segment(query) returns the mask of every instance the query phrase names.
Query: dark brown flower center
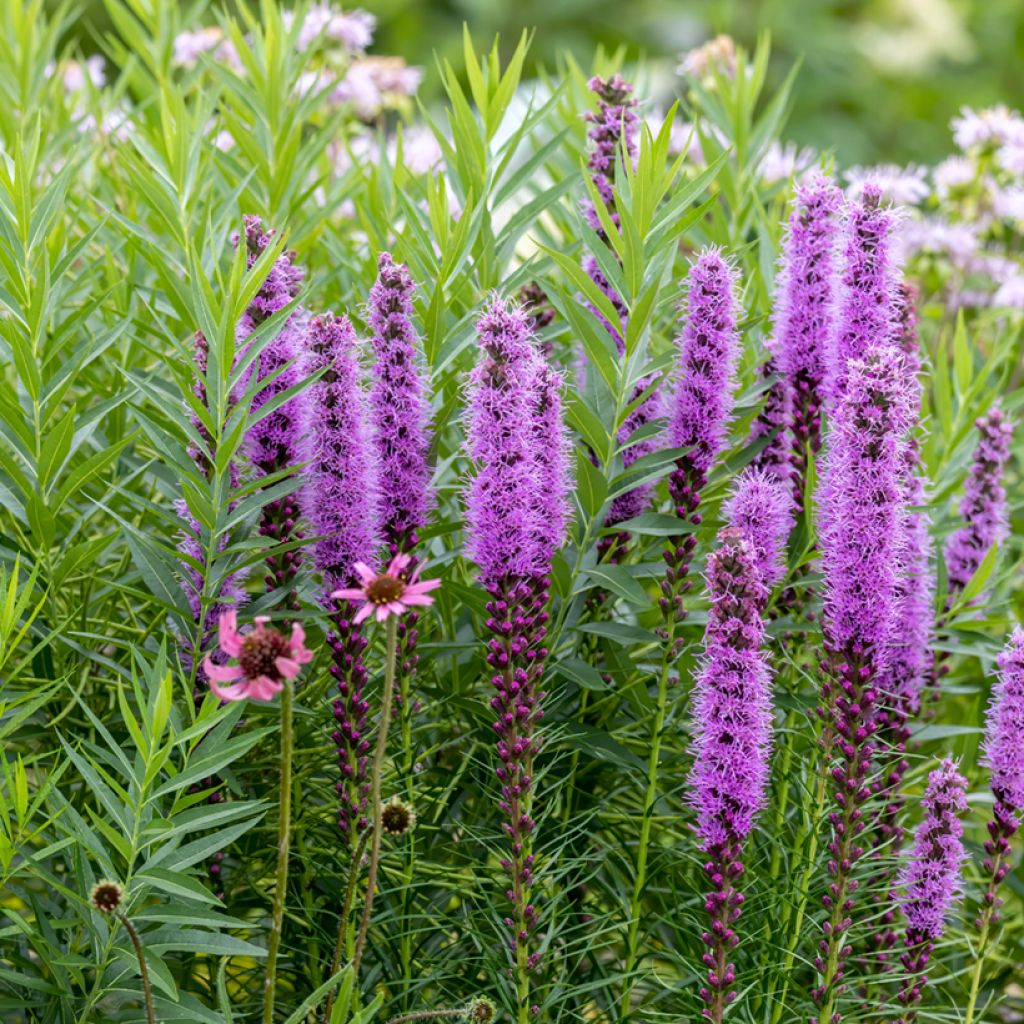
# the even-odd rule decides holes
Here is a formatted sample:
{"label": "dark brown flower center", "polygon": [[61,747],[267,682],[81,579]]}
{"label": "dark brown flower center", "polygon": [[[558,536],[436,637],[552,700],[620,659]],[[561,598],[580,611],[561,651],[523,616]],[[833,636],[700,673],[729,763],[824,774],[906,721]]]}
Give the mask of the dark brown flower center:
{"label": "dark brown flower center", "polygon": [[288,640],[281,634],[260,624],[241,639],[241,648],[238,660],[241,668],[247,679],[255,679],[261,676],[265,676],[275,681],[281,679],[281,675],[276,666],[277,658],[288,655]]}
{"label": "dark brown flower center", "polygon": [[408,805],[398,800],[393,800],[383,805],[381,812],[381,825],[384,831],[395,836],[404,834],[411,828],[413,817],[411,809]]}
{"label": "dark brown flower center", "polygon": [[371,603],[380,605],[399,600],[405,592],[407,586],[406,582],[399,578],[385,574],[376,577],[366,587],[367,598]]}
{"label": "dark brown flower center", "polygon": [[116,882],[102,881],[93,888],[91,895],[91,901],[96,909],[105,913],[113,913],[120,905],[123,898],[123,890]]}

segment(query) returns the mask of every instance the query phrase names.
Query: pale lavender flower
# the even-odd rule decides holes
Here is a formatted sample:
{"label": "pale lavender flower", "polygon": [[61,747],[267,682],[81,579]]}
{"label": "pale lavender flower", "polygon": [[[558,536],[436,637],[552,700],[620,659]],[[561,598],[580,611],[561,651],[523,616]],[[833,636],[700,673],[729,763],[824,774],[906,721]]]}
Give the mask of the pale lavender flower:
{"label": "pale lavender flower", "polygon": [[963,156],[953,156],[942,161],[934,169],[933,176],[936,192],[940,198],[948,198],[951,193],[967,188],[974,183],[978,173],[975,162]]}
{"label": "pale lavender flower", "polygon": [[851,200],[861,201],[866,186],[872,185],[878,188],[884,198],[893,203],[909,205],[917,205],[929,196],[930,188],[926,179],[927,169],[918,165],[903,167],[891,164],[884,164],[870,167],[852,167],[845,174],[848,185],[847,193]]}
{"label": "pale lavender flower", "polygon": [[1018,112],[1011,110],[1004,105],[1000,105],[979,111],[966,107],[961,108],[960,116],[953,119],[951,126],[955,143],[963,151],[991,145],[997,145],[1024,140],[1024,120]]}
{"label": "pale lavender flower", "polygon": [[794,179],[799,180],[812,171],[818,161],[818,154],[810,148],[800,148],[793,142],[786,143],[784,147],[780,142],[773,140],[769,145],[757,168],[757,177],[767,184]]}
{"label": "pale lavender flower", "polygon": [[683,54],[676,73],[700,80],[710,78],[715,71],[729,78],[735,77],[737,64],[736,44],[730,35],[720,34],[698,47]]}
{"label": "pale lavender flower", "polygon": [[992,296],[990,302],[993,307],[1016,309],[1024,310],[1024,273],[1009,278],[1002,282]]}

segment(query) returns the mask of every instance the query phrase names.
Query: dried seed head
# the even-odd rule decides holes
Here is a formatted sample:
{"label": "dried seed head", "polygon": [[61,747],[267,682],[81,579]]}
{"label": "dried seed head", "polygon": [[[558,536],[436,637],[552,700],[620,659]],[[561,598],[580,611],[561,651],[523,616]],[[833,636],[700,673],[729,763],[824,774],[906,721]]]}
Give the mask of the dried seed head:
{"label": "dried seed head", "polygon": [[496,1018],[497,1010],[494,1003],[483,997],[475,997],[464,1009],[464,1019],[473,1024],[488,1024]]}
{"label": "dried seed head", "polygon": [[90,896],[91,903],[96,909],[104,913],[114,913],[122,903],[124,894],[122,887],[118,883],[103,879],[92,888]]}
{"label": "dried seed head", "polygon": [[416,821],[416,815],[411,805],[404,802],[396,795],[381,806],[381,826],[384,832],[393,836],[400,836],[412,830]]}

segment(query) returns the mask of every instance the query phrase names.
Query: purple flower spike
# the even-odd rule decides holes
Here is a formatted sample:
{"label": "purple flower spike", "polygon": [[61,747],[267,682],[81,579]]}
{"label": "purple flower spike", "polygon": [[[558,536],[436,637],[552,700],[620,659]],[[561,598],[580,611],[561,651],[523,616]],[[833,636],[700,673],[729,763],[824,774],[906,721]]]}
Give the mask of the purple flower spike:
{"label": "purple flower spike", "polygon": [[[615,208],[614,184],[620,145],[624,146],[627,158],[632,161],[636,158],[636,135],[639,119],[635,110],[636,100],[632,96],[632,86],[617,75],[608,80],[595,76],[587,85],[598,97],[598,113],[588,112],[583,116],[589,124],[588,135],[590,153],[588,163],[593,182],[612,222],[618,227],[619,218]],[[611,302],[619,317],[619,324],[610,324],[592,304],[587,306],[603,324],[615,342],[620,354],[625,352],[624,334],[628,310],[603,273],[596,257],[589,255],[584,258],[583,268]],[[596,208],[588,198],[583,205],[583,213],[590,227],[606,242],[606,235]]]}
{"label": "purple flower spike", "polygon": [[754,468],[748,468],[742,472],[736,480],[724,510],[730,525],[740,530],[751,545],[757,560],[757,566],[766,587],[770,588],[781,582],[786,570],[785,557],[786,542],[792,523],[792,513],[790,496],[786,486],[771,473]]}
{"label": "purple flower spike", "polygon": [[860,839],[865,827],[862,806],[871,794],[869,779],[877,723],[878,673],[886,668],[893,635],[899,580],[900,536],[904,515],[902,479],[906,462],[906,434],[912,422],[913,381],[908,379],[906,359],[892,344],[869,349],[864,359],[851,362],[847,386],[836,407],[819,499],[819,532],[825,580],[823,620],[828,666],[822,685],[820,715],[825,719],[824,756],[835,782],[828,869],[833,878],[824,902],[828,915],[819,955],[814,959],[820,980],[812,995],[823,1006],[818,1020],[830,1022],[842,981],[856,885],[850,876],[864,852]]}
{"label": "purple flower spike", "polygon": [[[306,327],[304,311],[296,308],[273,338],[263,346],[249,373],[265,383],[256,390],[252,403],[252,412],[257,413],[267,404],[297,384],[301,378],[299,365]],[[295,466],[299,460],[301,400],[295,395],[250,427],[246,435],[246,444],[251,464],[259,475],[267,476]],[[244,352],[246,338],[263,322],[286,307],[298,295],[304,272],[293,264],[291,252],[278,258],[238,324],[238,338]],[[258,532],[279,545],[301,539],[304,534],[296,525],[299,515],[299,502],[295,493],[270,501],[263,510]],[[287,602],[292,610],[299,610],[298,598],[292,587],[302,559],[300,548],[277,554],[267,556],[265,582],[268,592],[283,588],[288,592]],[[258,217],[246,216],[244,238],[235,240],[246,247],[247,265],[251,268],[273,239],[273,231],[265,232]]]}
{"label": "purple flower spike", "polygon": [[1000,677],[993,689],[987,715],[982,762],[989,770],[992,790],[995,800],[992,819],[988,823],[989,838],[985,844],[986,858],[983,866],[988,879],[982,903],[982,910],[976,922],[978,929],[986,933],[990,925],[999,920],[999,909],[1003,901],[998,895],[998,888],[1012,867],[1010,841],[1019,828],[1024,817],[1024,630],[1017,626],[997,661]]}
{"label": "purple flower spike", "polygon": [[1009,458],[1013,424],[999,408],[993,408],[976,422],[979,438],[965,486],[965,494],[959,510],[967,523],[949,538],[945,551],[950,598],[965,587],[979,567],[993,544],[1001,543],[1007,535],[1006,493],[1002,484],[1002,477]]}
{"label": "purple flower spike", "polygon": [[378,540],[375,469],[365,398],[361,387],[355,333],[347,318],[328,315],[310,320],[304,369],[309,373],[325,371],[307,391],[304,462],[307,482],[302,495],[306,516],[317,539],[312,550],[314,562],[323,582],[323,601],[330,612],[332,627],[326,640],[332,656],[331,672],[340,695],[333,705],[335,727],[332,733],[341,776],[336,786],[340,801],[339,826],[351,845],[367,823],[366,810],[369,788],[367,772],[370,744],[367,737],[369,705],[363,694],[368,675],[362,659],[367,643],[348,603],[331,601],[327,594],[355,584],[354,563],[375,564]]}
{"label": "purple flower spike", "polygon": [[[704,249],[689,271],[683,329],[677,340],[678,357],[675,386],[669,402],[666,436],[669,447],[691,449],[678,459],[669,479],[669,491],[682,526],[695,527],[701,523],[699,505],[708,474],[724,445],[733,404],[734,373],[739,347],[739,333],[737,327],[736,272],[717,249]],[[665,615],[677,621],[684,617],[683,596],[689,585],[687,577],[696,542],[692,531],[684,535],[671,539],[671,548],[663,553],[668,567],[662,586],[661,608]]]}
{"label": "purple flower spike", "polygon": [[917,831],[915,845],[900,874],[899,886],[907,891],[902,905],[907,924],[901,961],[907,973],[897,997],[904,1008],[898,1024],[910,1024],[917,1017],[913,1008],[920,1000],[928,977],[924,974],[935,942],[941,938],[950,909],[962,891],[961,871],[966,855],[962,844],[963,827],[959,818],[967,809],[967,781],[957,770],[956,763],[947,759],[930,775],[923,802],[926,818]]}
{"label": "purple flower spike", "polygon": [[406,266],[395,263],[387,251],[379,256],[379,274],[370,294],[368,320],[376,359],[370,396],[371,417],[378,454],[378,481],[382,532],[392,554],[409,553],[416,544],[432,504],[428,456],[430,445],[430,414],[425,374],[420,365],[419,340],[412,325],[414,285]]}
{"label": "purple flower spike", "polygon": [[772,350],[788,389],[794,492],[798,507],[802,507],[807,470],[808,450],[816,455],[821,443],[821,409],[826,372],[826,357],[834,326],[836,296],[835,261],[841,213],[844,202],[841,190],[829,178],[818,176],[798,186],[783,245],[775,304]]}
{"label": "purple flower spike", "polygon": [[543,362],[533,344],[527,314],[495,299],[477,323],[481,360],[471,375],[466,444],[477,469],[466,496],[469,546],[488,594],[486,628],[491,635],[486,654],[495,693],[489,704],[494,711],[504,825],[511,849],[502,864],[509,877],[510,915],[505,918],[521,1016],[530,1012],[530,976],[539,966],[540,952],[530,950],[539,915],[529,895],[534,879],[533,761],[541,742],[536,730],[543,715],[541,685],[545,661],[551,558],[564,543],[569,509],[569,443],[562,415],[561,378]]}
{"label": "purple flower spike", "polygon": [[734,996],[735,968],[729,957],[739,940],[734,928],[742,911],[743,895],[737,886],[743,873],[742,846],[765,803],[772,733],[769,665],[761,646],[765,634],[761,613],[768,595],[758,567],[758,555],[742,530],[730,527],[722,531],[720,547],[709,556],[706,576],[710,607],[705,639],[705,661],[695,687],[693,703],[694,764],[689,777],[690,801],[696,812],[697,828],[711,890],[704,899],[711,926],[702,936],[708,951],[702,956],[709,973],[700,993],[705,1005],[703,1017],[718,1024]]}
{"label": "purple flower spike", "polygon": [[892,252],[892,239],[895,217],[891,209],[881,206],[881,190],[873,185],[865,185],[859,204],[851,206],[846,234],[845,259],[838,315],[828,355],[827,378],[827,396],[831,409],[840,401],[846,389],[851,361],[862,359],[871,347],[892,343],[897,326],[898,307],[897,288],[897,268]]}

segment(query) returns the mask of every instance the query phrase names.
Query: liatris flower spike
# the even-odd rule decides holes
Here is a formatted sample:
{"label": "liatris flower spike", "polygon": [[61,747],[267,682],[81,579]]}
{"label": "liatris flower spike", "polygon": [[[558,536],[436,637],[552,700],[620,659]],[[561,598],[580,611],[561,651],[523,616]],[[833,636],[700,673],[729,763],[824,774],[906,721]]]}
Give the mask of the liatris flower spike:
{"label": "liatris flower spike", "polygon": [[[313,652],[305,647],[305,634],[298,622],[293,624],[291,636],[286,636],[268,625],[269,617],[256,616],[253,629],[243,634],[238,631],[236,610],[228,609],[219,620],[219,647],[228,657],[236,660],[236,664],[217,665],[208,653],[204,663],[204,670],[210,681],[211,691],[223,701],[250,699],[269,702],[282,688],[285,681],[296,678],[304,665],[312,660]],[[233,683],[227,687],[221,683]]]}
{"label": "liatris flower spike", "polygon": [[363,562],[356,563],[355,568],[363,586],[357,588],[347,588],[333,592],[331,598],[363,604],[352,620],[358,625],[374,614],[378,622],[382,622],[390,615],[400,615],[413,606],[430,606],[434,600],[428,593],[441,585],[441,579],[418,580],[418,569],[407,577],[406,573],[411,561],[410,555],[399,554],[395,556],[385,572],[378,574]]}
{"label": "liatris flower spike", "polygon": [[986,856],[983,866],[987,882],[980,911],[975,921],[979,936],[964,1024],[971,1024],[983,973],[983,964],[993,927],[999,920],[1002,901],[997,891],[1012,867],[1010,841],[1020,826],[1024,807],[1024,630],[1017,626],[997,661],[1001,679],[994,686],[988,710],[982,762],[989,769],[991,789],[995,799],[992,818],[987,825],[989,838],[984,845]]}
{"label": "liatris flower spike", "polygon": [[903,904],[907,925],[904,941],[905,950],[900,958],[907,973],[897,997],[905,1010],[895,1024],[909,1024],[917,1018],[914,1008],[920,1000],[927,977],[924,972],[935,942],[941,938],[950,909],[962,890],[961,869],[965,856],[962,840],[963,826],[958,817],[967,810],[966,790],[968,781],[957,771],[956,763],[947,759],[930,775],[923,803],[927,815],[917,832],[915,845],[900,877],[900,886],[907,892]]}

